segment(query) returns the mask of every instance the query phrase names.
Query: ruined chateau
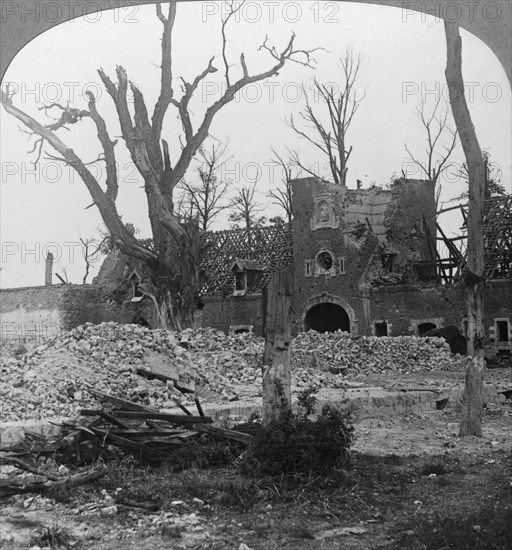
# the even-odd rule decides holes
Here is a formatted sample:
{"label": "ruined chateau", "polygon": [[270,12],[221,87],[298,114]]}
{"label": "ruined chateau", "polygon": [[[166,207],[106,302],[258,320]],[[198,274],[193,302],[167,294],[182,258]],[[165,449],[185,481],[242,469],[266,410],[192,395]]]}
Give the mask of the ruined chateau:
{"label": "ruined chateau", "polygon": [[[202,235],[205,252],[202,266],[205,274],[200,307],[196,312],[195,323],[199,326],[211,326],[228,332],[251,331],[261,334],[263,318],[262,292],[272,272],[282,267],[293,265],[294,275],[293,311],[293,334],[313,328],[318,331],[344,330],[354,335],[394,336],[423,334],[432,329],[454,324],[464,334],[466,324],[464,276],[465,272],[464,250],[459,244],[464,237],[447,238],[437,222],[433,182],[398,179],[389,188],[351,189],[326,183],[316,178],[293,180],[293,223],[274,226],[207,232]],[[153,302],[143,294],[144,272],[135,262],[115,250],[105,260],[93,285],[52,285],[50,264],[45,286],[1,291],[2,339],[31,339],[89,321],[95,323],[111,320],[155,326]],[[512,196],[491,198],[487,201],[485,319],[488,353],[510,353],[512,346]],[[446,256],[439,253],[438,241],[443,241]]]}

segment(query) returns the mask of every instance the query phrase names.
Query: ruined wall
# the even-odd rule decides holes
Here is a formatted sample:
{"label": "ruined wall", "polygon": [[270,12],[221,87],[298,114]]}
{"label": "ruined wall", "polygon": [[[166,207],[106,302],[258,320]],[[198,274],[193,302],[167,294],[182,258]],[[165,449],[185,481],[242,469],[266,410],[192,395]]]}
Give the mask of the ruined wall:
{"label": "ruined wall", "polygon": [[[338,186],[323,183],[314,178],[307,178],[293,182],[293,222],[294,290],[292,305],[296,317],[293,329],[294,333],[302,330],[301,319],[305,305],[309,300],[324,294],[339,297],[350,305],[354,310],[356,319],[361,316],[359,282],[374,251],[378,241],[361,221],[370,212],[367,208],[362,217],[358,214],[358,196]],[[322,265],[322,253],[327,253],[332,259],[331,265]],[[348,204],[352,205],[349,212],[344,207]]]}
{"label": "ruined wall", "polygon": [[[466,292],[464,287],[456,285],[416,285],[399,285],[388,287],[375,287],[370,290],[370,303],[369,310],[365,316],[362,325],[364,332],[370,334],[374,332],[374,323],[385,321],[388,325],[388,334],[392,336],[418,334],[418,325],[425,323],[435,324],[437,328],[448,325],[455,325],[464,333],[464,322],[466,315]],[[496,347],[496,339],[497,335],[496,320],[508,320],[510,333],[509,342],[512,343],[512,280],[495,280],[486,282],[484,301],[484,323],[486,334],[489,340],[488,347]]]}
{"label": "ruined wall", "polygon": [[0,324],[2,341],[11,340],[21,341],[30,340],[36,340],[59,333],[61,325],[61,316],[58,304],[60,297],[64,291],[65,285],[54,285],[0,290]]}
{"label": "ruined wall", "polygon": [[[390,245],[398,249],[401,254],[402,263],[413,260],[426,259],[434,259],[428,245],[425,233],[429,233],[435,243],[436,236],[435,217],[436,212],[435,197],[435,184],[429,181],[397,179],[391,187],[392,199],[386,213],[385,220],[387,239]],[[423,227],[423,219],[425,219],[426,228]]]}
{"label": "ruined wall", "polygon": [[386,288],[371,288],[370,293],[370,310],[364,318],[365,333],[372,333],[375,322],[387,322],[389,336],[418,334],[418,325],[424,323],[432,323],[437,327],[451,324],[460,327],[465,314],[464,289],[460,287],[437,285],[397,285]]}
{"label": "ruined wall", "polygon": [[262,294],[251,294],[246,296],[204,297],[204,307],[196,317],[196,323],[201,326],[212,327],[227,332],[245,327],[252,327],[252,331],[258,335],[262,334]]}
{"label": "ruined wall", "polygon": [[[295,274],[295,290],[292,307],[297,314],[294,332],[303,330],[305,310],[326,294],[323,301],[328,301],[328,296],[334,297],[332,301],[342,306],[346,303],[355,328],[366,333],[372,325],[367,320],[370,315],[368,308],[370,296],[367,289],[373,279],[390,271],[389,267],[384,268],[381,253],[388,250],[393,256],[392,271],[404,275],[411,271],[411,261],[430,258],[421,222],[425,218],[431,234],[435,240],[435,210],[434,183],[417,180],[397,180],[389,189],[377,188],[354,190],[323,182],[315,178],[305,178],[293,182],[293,246]],[[332,260],[332,266],[326,269],[321,266],[323,252],[327,253]]]}
{"label": "ruined wall", "polygon": [[156,326],[153,304],[148,298],[136,303],[118,303],[102,298],[110,288],[93,285],[67,285],[64,284],[0,290],[0,324],[2,341],[10,340],[21,341],[41,340],[87,322],[98,323],[109,321],[124,323],[132,323],[136,318],[141,316],[152,326]]}

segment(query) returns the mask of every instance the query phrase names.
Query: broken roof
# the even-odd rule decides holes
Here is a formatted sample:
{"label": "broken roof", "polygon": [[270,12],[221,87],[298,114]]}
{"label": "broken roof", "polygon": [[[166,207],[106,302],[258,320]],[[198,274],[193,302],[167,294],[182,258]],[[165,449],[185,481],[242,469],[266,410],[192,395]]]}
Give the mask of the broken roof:
{"label": "broken roof", "polygon": [[264,227],[256,227],[249,230],[245,228],[212,232],[206,232],[201,235],[201,240],[205,250],[201,267],[205,274],[205,280],[201,291],[202,295],[228,294],[233,291],[234,279],[232,273],[232,269],[236,263],[241,269],[261,271],[261,275],[256,278],[248,291],[258,291],[265,287],[272,272],[293,263],[293,253],[291,228],[289,224],[280,224]]}

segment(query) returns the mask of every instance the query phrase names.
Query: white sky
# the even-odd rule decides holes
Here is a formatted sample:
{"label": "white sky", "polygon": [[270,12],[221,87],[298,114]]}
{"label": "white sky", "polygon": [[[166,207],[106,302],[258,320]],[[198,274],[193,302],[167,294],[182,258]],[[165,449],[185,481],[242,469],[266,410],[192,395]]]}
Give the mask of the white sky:
{"label": "white sky", "polygon": [[[406,170],[410,177],[422,177],[419,172],[414,173],[404,149],[404,141],[419,157],[425,148],[425,132],[414,113],[422,93],[431,107],[439,94],[447,98],[444,76],[446,48],[442,21],[421,14],[405,16],[399,8],[328,2],[283,2],[273,8],[249,1],[239,20],[229,23],[228,58],[235,64],[243,50],[251,73],[264,71],[272,61],[267,52],[256,50],[267,34],[278,50],[286,44],[292,31],[297,34],[295,45],[302,50],[322,46],[329,52],[315,52],[316,71],[289,62],[277,78],[251,87],[220,111],[211,128],[211,134],[220,141],[229,140],[232,159],[225,168],[225,175],[236,185],[251,184],[257,174],[261,201],[267,204],[266,215],[281,214],[264,195],[279,182],[279,170],[270,168],[271,146],[286,156],[286,147],[299,150],[304,163],[324,166],[325,160],[285,125],[285,118],[301,109],[300,85],[309,86],[314,75],[323,82],[336,82],[340,58],[348,46],[363,56],[358,85],[367,92],[347,137],[353,148],[348,175],[348,187],[355,188],[356,179],[362,179],[363,186],[387,184],[393,174]],[[45,123],[51,122],[37,107],[52,101],[69,102],[86,109],[83,91],[89,89],[98,95],[98,109],[108,121],[112,137],[120,134],[110,98],[102,88],[95,69],[102,67],[114,80],[116,64],[122,65],[144,93],[151,111],[158,92],[161,23],[156,19],[154,6],[138,6],[108,11],[62,24],[33,40],[13,60],[2,83],[18,90],[13,102]],[[95,236],[102,220],[95,208],[85,209],[92,202],[78,175],[54,161],[42,160],[35,171],[31,163],[36,157],[28,153],[34,143],[19,129],[21,125],[0,108],[1,198],[1,233],[2,249],[0,285],[4,288],[44,284],[44,259],[49,249],[58,259],[57,272],[66,269],[70,282],[80,283],[85,270],[78,243],[80,239]],[[463,30],[463,72],[468,85],[470,109],[481,147],[490,151],[492,159],[502,171],[502,183],[511,193],[511,92],[504,70],[487,45]],[[220,52],[220,3],[179,3],[173,43],[175,91],[179,98],[178,76],[192,81],[214,54],[219,73],[208,76],[191,106],[196,126],[210,103],[219,97],[223,67]],[[144,191],[121,141],[116,148],[120,170],[119,212],[139,229],[141,238],[150,235]],[[100,151],[91,121],[85,120],[58,135],[88,162],[96,159]],[[163,133],[176,153],[181,126],[170,108]],[[452,168],[444,185],[443,201],[459,194],[464,187]],[[447,230],[458,231],[459,219],[446,217]],[[465,161],[459,144],[452,160],[459,166]],[[239,66],[233,66],[233,76],[238,76]],[[216,229],[227,227],[221,219]],[[192,181],[195,175],[192,169],[187,178]],[[97,163],[98,172],[105,164]]]}

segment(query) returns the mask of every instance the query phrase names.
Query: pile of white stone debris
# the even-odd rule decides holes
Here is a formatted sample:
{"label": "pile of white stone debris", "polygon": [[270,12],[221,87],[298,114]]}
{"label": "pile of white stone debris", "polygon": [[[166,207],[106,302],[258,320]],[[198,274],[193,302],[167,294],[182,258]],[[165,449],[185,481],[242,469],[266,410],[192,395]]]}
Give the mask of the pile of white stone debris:
{"label": "pile of white stone debris", "polygon": [[[86,391],[92,388],[163,410],[176,408],[176,398],[185,403],[195,396],[182,396],[171,383],[145,379],[136,372],[140,367],[149,368],[156,363],[169,365],[184,385],[195,386],[197,396],[208,402],[244,399],[261,395],[261,372],[264,340],[249,333],[230,335],[208,328],[186,330],[178,334],[162,329],[151,330],[137,325],[123,325],[110,322],[94,325],[89,323],[64,332],[26,353],[8,357],[3,353],[0,365],[0,421],[73,417],[83,408],[99,408],[96,399]],[[458,370],[463,368],[464,359],[451,354],[443,339],[410,337],[352,337],[346,333],[323,334],[308,332],[293,339],[291,349],[292,385],[297,388],[312,387],[343,388],[346,378],[367,373],[402,373],[432,370]]]}

